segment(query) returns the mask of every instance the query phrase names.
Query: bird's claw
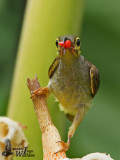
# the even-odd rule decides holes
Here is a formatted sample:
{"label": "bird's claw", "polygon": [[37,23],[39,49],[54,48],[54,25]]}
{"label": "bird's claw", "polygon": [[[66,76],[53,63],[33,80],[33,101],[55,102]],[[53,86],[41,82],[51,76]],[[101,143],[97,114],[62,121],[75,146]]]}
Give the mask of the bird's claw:
{"label": "bird's claw", "polygon": [[31,97],[29,98],[32,98],[38,95],[46,95],[48,92],[48,87],[42,87],[44,88],[40,88],[34,91],[31,91]]}
{"label": "bird's claw", "polygon": [[62,147],[63,148],[53,154],[57,154],[59,152],[66,152],[70,146],[70,143],[67,142],[66,144],[64,141],[58,141],[55,143],[61,143]]}

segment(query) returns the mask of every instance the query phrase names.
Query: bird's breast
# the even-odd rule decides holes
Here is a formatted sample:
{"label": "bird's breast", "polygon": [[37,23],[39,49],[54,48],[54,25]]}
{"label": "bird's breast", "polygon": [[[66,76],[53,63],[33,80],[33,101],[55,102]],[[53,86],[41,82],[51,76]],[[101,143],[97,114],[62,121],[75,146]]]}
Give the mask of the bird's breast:
{"label": "bird's breast", "polygon": [[82,64],[81,63],[79,59],[76,62],[70,65],[66,65],[64,62],[60,62],[58,69],[56,71],[53,76],[50,80],[48,86],[52,92],[58,100],[63,107],[63,108],[68,109],[76,109],[83,105],[89,103],[87,104],[91,103],[90,89],[89,80],[89,71],[87,67]]}

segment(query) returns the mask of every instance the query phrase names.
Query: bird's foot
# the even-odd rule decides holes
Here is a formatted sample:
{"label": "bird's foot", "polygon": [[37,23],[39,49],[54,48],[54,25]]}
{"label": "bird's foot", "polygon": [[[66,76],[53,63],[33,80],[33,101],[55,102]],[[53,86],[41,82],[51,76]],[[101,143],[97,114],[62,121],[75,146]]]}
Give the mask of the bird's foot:
{"label": "bird's foot", "polygon": [[53,154],[57,154],[59,152],[66,152],[70,146],[70,143],[69,142],[65,143],[64,141],[58,141],[55,143],[59,143],[63,146],[62,149],[61,149],[58,151]]}
{"label": "bird's foot", "polygon": [[48,93],[48,87],[42,87],[36,90],[31,92],[32,96],[31,94],[31,98],[35,97],[33,96],[42,95],[47,95]]}

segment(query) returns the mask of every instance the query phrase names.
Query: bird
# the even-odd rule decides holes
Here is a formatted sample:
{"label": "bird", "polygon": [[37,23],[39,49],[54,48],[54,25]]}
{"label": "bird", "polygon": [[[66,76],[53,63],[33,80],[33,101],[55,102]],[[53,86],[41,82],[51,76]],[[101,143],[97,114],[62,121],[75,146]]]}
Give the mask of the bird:
{"label": "bird", "polygon": [[2,152],[2,155],[6,157],[8,157],[8,156],[13,154],[11,151],[11,143],[9,139],[7,139],[9,138],[5,139],[5,151]]}
{"label": "bird", "polygon": [[47,98],[50,94],[53,94],[60,104],[60,109],[65,113],[67,117],[72,123],[72,124],[69,129],[68,134],[68,139],[66,144],[63,140],[58,143],[63,143],[63,148],[59,151],[57,152],[67,151],[70,146],[70,141],[79,125],[88,111],[92,104],[92,101],[98,90],[100,83],[100,76],[97,67],[85,59],[81,54],[81,42],[79,37],[78,36],[70,35],[63,35],[65,36],[60,36],[56,38],[57,55],[53,62],[48,71],[49,81],[47,86],[46,87],[42,87],[35,91],[31,92],[32,96],[31,95],[32,99],[34,96],[41,95],[46,95]]}

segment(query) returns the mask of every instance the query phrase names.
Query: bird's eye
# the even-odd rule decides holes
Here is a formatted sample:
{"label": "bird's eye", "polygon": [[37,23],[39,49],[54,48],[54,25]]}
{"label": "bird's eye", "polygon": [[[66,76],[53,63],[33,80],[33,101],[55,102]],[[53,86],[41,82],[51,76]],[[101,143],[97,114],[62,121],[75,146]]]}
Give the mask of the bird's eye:
{"label": "bird's eye", "polygon": [[76,43],[78,47],[79,45],[80,47],[80,39],[77,39]]}
{"label": "bird's eye", "polygon": [[56,40],[56,45],[58,48],[58,40]]}

